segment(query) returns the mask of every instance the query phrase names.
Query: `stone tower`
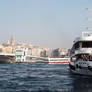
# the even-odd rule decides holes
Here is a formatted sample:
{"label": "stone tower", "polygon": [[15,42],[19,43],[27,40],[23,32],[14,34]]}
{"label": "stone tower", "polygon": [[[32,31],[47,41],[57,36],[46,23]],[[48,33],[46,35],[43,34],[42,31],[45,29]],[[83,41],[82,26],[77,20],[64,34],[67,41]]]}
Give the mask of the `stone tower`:
{"label": "stone tower", "polygon": [[15,39],[13,35],[11,38],[11,46],[14,46],[15,44]]}

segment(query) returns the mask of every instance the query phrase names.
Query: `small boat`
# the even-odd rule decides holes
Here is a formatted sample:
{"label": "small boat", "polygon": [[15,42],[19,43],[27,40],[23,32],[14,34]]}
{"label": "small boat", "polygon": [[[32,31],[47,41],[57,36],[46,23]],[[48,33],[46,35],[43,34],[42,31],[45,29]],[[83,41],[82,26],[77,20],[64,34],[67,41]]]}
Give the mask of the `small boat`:
{"label": "small boat", "polygon": [[7,46],[5,47],[2,45],[0,45],[0,63],[12,63],[16,62],[16,58],[14,53],[13,52],[13,48],[11,46]]}
{"label": "small boat", "polygon": [[50,58],[49,56],[47,63],[50,64],[69,64],[70,62],[70,58],[69,57],[61,58]]}
{"label": "small boat", "polygon": [[16,59],[15,54],[0,54],[0,63],[12,63],[16,62]]}

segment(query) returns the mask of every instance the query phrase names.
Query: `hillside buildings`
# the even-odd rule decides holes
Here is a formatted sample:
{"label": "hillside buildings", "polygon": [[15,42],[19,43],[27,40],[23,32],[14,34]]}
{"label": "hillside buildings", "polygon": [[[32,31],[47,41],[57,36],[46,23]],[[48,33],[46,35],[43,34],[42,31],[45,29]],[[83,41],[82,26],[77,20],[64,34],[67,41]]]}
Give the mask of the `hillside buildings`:
{"label": "hillside buildings", "polygon": [[5,43],[1,45],[0,46],[0,53],[14,53],[16,55],[16,59],[19,63],[20,61],[23,62],[26,60],[29,60],[33,58],[34,57],[63,57],[67,55],[68,55],[68,50],[66,49],[56,48],[58,49],[53,49],[45,47],[35,46],[31,44],[23,43],[19,43],[15,42],[15,39],[12,35],[10,42],[8,39],[7,43]]}

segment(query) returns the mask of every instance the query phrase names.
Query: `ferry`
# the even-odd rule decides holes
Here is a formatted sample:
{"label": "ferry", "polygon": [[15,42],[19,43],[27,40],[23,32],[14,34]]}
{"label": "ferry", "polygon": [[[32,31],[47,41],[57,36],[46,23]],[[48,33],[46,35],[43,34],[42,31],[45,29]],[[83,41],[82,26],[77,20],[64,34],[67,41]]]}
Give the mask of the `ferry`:
{"label": "ferry", "polygon": [[14,53],[13,52],[13,48],[10,46],[5,47],[1,45],[0,46],[0,63],[12,63],[16,62],[16,58]]}
{"label": "ferry", "polygon": [[70,62],[70,58],[69,57],[63,58],[50,58],[49,56],[48,61],[47,63],[50,64],[69,64]]}
{"label": "ferry", "polygon": [[70,53],[70,61],[69,66],[72,73],[77,74],[88,75],[92,75],[92,32],[82,32],[82,36],[75,39],[71,50]]}
{"label": "ferry", "polygon": [[18,48],[15,50],[16,62],[19,63],[30,62],[30,56],[28,56],[28,48]]}
{"label": "ferry", "polygon": [[16,62],[16,59],[15,54],[10,54],[6,53],[8,54],[2,53],[0,53],[0,63],[12,63]]}

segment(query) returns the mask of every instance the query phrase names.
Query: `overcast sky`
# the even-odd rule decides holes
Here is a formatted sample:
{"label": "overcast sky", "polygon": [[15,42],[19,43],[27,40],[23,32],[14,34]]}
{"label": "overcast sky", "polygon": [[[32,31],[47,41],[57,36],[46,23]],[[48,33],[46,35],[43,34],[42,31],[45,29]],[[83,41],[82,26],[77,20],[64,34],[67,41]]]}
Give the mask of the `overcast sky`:
{"label": "overcast sky", "polygon": [[[92,0],[0,0],[0,42],[4,42],[10,39],[11,35],[15,36],[16,40],[16,41],[20,41],[34,44],[35,45],[46,47],[55,48],[71,48],[73,40],[78,36],[80,35],[82,31],[85,31],[85,27],[88,26],[87,19],[87,17],[91,17],[89,11],[91,7],[92,9]],[[89,9],[86,9],[87,8]]]}

